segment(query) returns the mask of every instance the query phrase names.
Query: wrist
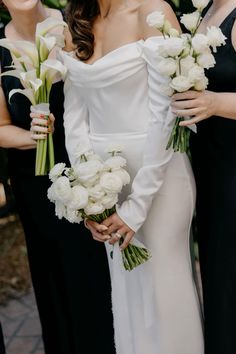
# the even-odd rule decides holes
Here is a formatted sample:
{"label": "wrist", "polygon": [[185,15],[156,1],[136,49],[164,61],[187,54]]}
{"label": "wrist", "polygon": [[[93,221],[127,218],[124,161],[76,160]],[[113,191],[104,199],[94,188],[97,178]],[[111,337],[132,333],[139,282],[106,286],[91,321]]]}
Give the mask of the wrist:
{"label": "wrist", "polygon": [[221,116],[222,114],[222,105],[224,105],[223,100],[224,102],[223,95],[223,94],[219,92],[212,92],[212,114],[213,112],[212,116]]}

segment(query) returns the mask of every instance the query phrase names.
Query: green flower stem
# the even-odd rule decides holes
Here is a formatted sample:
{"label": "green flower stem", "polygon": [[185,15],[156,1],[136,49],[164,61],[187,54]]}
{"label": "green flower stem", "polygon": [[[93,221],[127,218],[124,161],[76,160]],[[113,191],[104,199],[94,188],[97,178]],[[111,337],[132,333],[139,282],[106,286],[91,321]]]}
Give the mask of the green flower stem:
{"label": "green flower stem", "polygon": [[49,165],[49,170],[51,170],[55,164],[54,150],[53,139],[52,133],[49,133],[48,136],[48,149]]}
{"label": "green flower stem", "polygon": [[128,247],[123,250],[122,251],[124,254],[129,264],[131,269],[135,268],[136,265],[132,260],[129,253]]}
{"label": "green flower stem", "polygon": [[37,176],[41,175],[41,164],[43,156],[43,140],[38,140],[37,143],[37,148],[38,152],[36,153],[36,157],[38,154],[38,160],[36,162],[36,174]]}
{"label": "green flower stem", "polygon": [[179,126],[179,123],[185,119],[182,117],[177,117],[168,142],[166,148],[167,149],[168,149],[172,147],[175,152],[177,152],[184,153],[188,151],[189,143],[190,131],[189,129],[185,127]]}
{"label": "green flower stem", "polygon": [[40,175],[46,175],[46,167],[47,151],[47,139],[45,139],[43,140],[42,151],[42,155],[41,166]]}

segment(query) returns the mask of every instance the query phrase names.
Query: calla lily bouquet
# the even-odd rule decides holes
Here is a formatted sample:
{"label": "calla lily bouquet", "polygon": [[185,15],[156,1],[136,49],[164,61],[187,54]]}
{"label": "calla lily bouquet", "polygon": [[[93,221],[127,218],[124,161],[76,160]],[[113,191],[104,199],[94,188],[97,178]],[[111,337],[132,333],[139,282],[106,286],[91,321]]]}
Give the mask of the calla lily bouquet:
{"label": "calla lily bouquet", "polygon": [[[35,43],[22,40],[10,40],[5,38],[0,40],[0,46],[4,47],[10,51],[13,60],[13,64],[10,70],[1,74],[1,76],[13,76],[19,79],[22,83],[23,89],[13,89],[9,95],[9,102],[14,94],[20,93],[26,96],[30,101],[32,105],[30,110],[49,116],[49,102],[51,89],[54,82],[64,78],[66,73],[66,67],[58,60],[49,58],[49,56],[55,48],[64,47],[64,34],[52,33],[53,29],[67,26],[65,22],[52,17],[49,17],[44,21],[36,25]],[[41,139],[37,141],[37,146],[35,168],[35,175],[46,175],[54,165],[54,151],[52,133],[49,132],[46,139]]]}
{"label": "calla lily bouquet", "polygon": [[[157,28],[162,34],[165,40],[163,44],[158,47],[159,56],[160,60],[157,64],[158,71],[163,75],[169,78],[169,82],[163,91],[170,96],[178,92],[184,92],[190,90],[202,91],[206,89],[208,84],[208,80],[205,74],[205,70],[214,67],[216,62],[212,50],[215,54],[218,46],[224,45],[226,38],[218,27],[212,26],[208,28],[206,34],[196,33],[202,20],[202,13],[208,4],[210,0],[193,0],[193,6],[197,9],[192,13],[182,15],[180,20],[188,32],[181,34],[175,29],[171,27],[171,24],[165,18],[163,13],[158,11],[153,12],[147,16],[147,22],[149,26]],[[189,128],[178,125],[185,118],[181,117],[177,117],[167,145],[167,149],[171,148],[182,153],[188,150],[190,132]]]}
{"label": "calla lily bouquet", "polygon": [[[59,219],[64,218],[73,223],[79,223],[86,218],[100,223],[111,215],[116,211],[116,204],[118,201],[118,196],[124,186],[130,184],[130,176],[125,168],[126,164],[126,159],[120,156],[121,148],[117,146],[112,147],[108,149],[109,157],[105,160],[103,160],[91,150],[86,148],[84,144],[81,143],[77,150],[77,155],[79,162],[72,168],[67,168],[64,163],[59,163],[55,165],[49,173],[49,177],[52,183],[48,190],[48,199],[55,204],[55,213]],[[121,251],[124,268],[129,271],[147,261],[151,256],[149,250],[142,244],[136,240],[132,240],[126,249]],[[125,237],[121,235],[119,243],[122,244]],[[110,255],[113,257],[113,250]]]}

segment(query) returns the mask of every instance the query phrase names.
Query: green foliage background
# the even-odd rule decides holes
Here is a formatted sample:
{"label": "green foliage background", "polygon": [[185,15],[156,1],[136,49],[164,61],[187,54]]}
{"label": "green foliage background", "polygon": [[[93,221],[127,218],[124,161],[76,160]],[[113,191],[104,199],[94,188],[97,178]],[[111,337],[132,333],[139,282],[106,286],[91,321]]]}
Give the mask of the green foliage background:
{"label": "green foliage background", "polygon": [[[190,0],[167,0],[167,2],[171,4],[178,16],[179,15],[182,13],[189,12],[192,10],[192,1]],[[67,0],[44,0],[43,3],[47,6],[53,8],[61,9],[62,8],[66,6]],[[9,20],[10,19],[8,14],[5,10],[1,9],[0,10],[0,22],[5,23],[7,23]]]}

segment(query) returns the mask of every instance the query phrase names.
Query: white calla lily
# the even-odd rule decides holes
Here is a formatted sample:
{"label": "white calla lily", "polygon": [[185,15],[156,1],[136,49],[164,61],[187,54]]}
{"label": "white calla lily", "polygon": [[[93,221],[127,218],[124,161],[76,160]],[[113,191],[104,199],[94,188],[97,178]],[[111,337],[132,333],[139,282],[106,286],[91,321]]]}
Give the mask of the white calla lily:
{"label": "white calla lily", "polygon": [[66,47],[65,46],[65,36],[63,34],[53,33],[48,33],[46,36],[46,38],[48,38],[52,36],[53,37],[56,39],[56,46],[62,48]]}
{"label": "white calla lily", "polygon": [[31,61],[33,65],[35,68],[38,67],[39,64],[38,59],[38,53],[35,44],[28,41],[23,41],[23,40],[21,41],[17,41],[13,44],[16,46],[17,50],[22,53],[21,56],[21,58],[23,54],[23,58],[26,57],[28,57]]}
{"label": "white calla lily", "polygon": [[42,22],[38,23],[36,27],[36,42],[38,45],[37,41],[40,36],[44,36],[51,30],[56,27],[62,26],[63,27],[68,27],[66,23],[64,21],[57,19],[53,17],[48,17],[47,19]]}
{"label": "white calla lily", "polygon": [[0,74],[1,78],[3,76],[10,76],[15,77],[19,79],[21,79],[21,75],[22,73],[17,69],[13,70],[6,71]]}
{"label": "white calla lily", "polygon": [[26,71],[31,70],[34,68],[32,61],[27,55],[23,55],[17,58],[15,57],[13,53],[11,53],[13,61],[13,65],[11,67],[19,70],[22,71],[22,70],[26,72]]}
{"label": "white calla lily", "polygon": [[37,93],[37,92],[42,85],[42,80],[37,78],[38,79],[33,80],[29,80],[29,82],[34,92]]}
{"label": "white calla lily", "polygon": [[9,96],[9,103],[10,101],[12,96],[17,93],[23,94],[25,96],[29,99],[32,105],[36,105],[36,101],[34,91],[32,89],[28,88],[26,89],[14,89],[10,91]]}
{"label": "white calla lily", "polygon": [[5,38],[1,39],[0,40],[0,46],[5,48],[9,50],[16,58],[21,57],[22,55],[21,51],[18,48],[16,44],[18,42],[16,41],[9,40]]}
{"label": "white calla lily", "polygon": [[39,54],[41,62],[45,61],[48,58],[49,54],[51,51],[56,45],[56,38],[53,36],[48,37],[40,36],[39,37]]}
{"label": "white calla lily", "polygon": [[36,70],[34,69],[26,72],[22,72],[20,76],[23,81],[27,81],[29,82],[31,80],[36,80],[37,78]]}
{"label": "white calla lily", "polygon": [[41,70],[40,79],[41,77],[42,81],[45,81],[45,77],[46,79],[48,84],[52,84],[53,82],[54,81],[58,79],[64,79],[67,71],[66,67],[59,61],[55,59],[48,59],[41,64]]}

